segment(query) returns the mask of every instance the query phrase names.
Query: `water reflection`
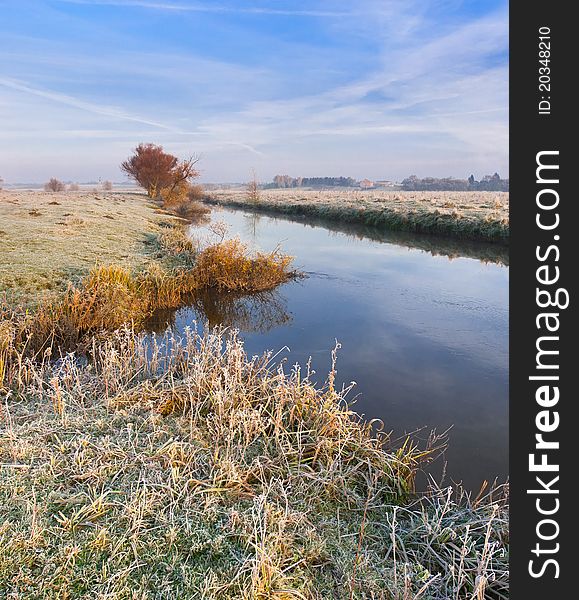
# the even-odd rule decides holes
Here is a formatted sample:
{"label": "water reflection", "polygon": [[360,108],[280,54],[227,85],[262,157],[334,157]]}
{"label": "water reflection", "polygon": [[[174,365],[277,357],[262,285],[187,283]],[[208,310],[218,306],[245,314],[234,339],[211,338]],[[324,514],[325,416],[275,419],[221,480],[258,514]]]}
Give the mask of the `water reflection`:
{"label": "water reflection", "polygon": [[[297,223],[309,228],[318,228],[322,227],[329,232],[356,240],[369,240],[384,243],[391,243],[403,247],[421,250],[435,256],[444,256],[451,260],[462,257],[477,259],[484,263],[491,263],[509,266],[509,250],[507,246],[496,243],[479,242],[431,235],[400,231],[394,231],[357,223],[338,222],[313,216],[287,215],[277,213],[268,214],[266,208],[260,211],[243,212],[243,237],[255,240],[259,237],[259,226],[266,220],[272,223],[284,222]],[[218,220],[220,212],[217,208],[216,213]]]}
{"label": "water reflection", "polygon": [[[311,358],[316,380],[322,384],[331,367],[330,353],[337,340],[343,345],[338,357],[337,387],[357,381],[355,410],[369,418],[379,418],[396,437],[422,428],[442,432],[449,429],[448,476],[477,491],[483,480],[506,479],[508,460],[508,289],[508,250],[491,244],[476,244],[419,235],[381,231],[366,227],[298,219],[272,217],[258,213],[216,209],[212,220],[224,222],[229,228],[228,236],[237,236],[257,249],[268,252],[281,245],[283,251],[295,257],[295,266],[310,276],[284,285],[269,295],[244,296],[210,294],[193,299],[190,307],[164,317],[176,333],[182,333],[193,321],[240,328],[247,353],[251,355],[286,348],[280,358],[304,365]],[[192,236],[203,237],[205,228],[193,227]]]}
{"label": "water reflection", "polygon": [[251,212],[243,214],[244,226],[244,231],[247,236],[253,240],[255,240],[257,236],[258,228],[262,219],[262,215],[256,212]]}
{"label": "water reflection", "polygon": [[254,294],[228,293],[222,293],[212,290],[207,290],[198,293],[191,297],[187,303],[187,308],[176,310],[157,310],[146,325],[149,331],[160,333],[169,328],[178,329],[177,317],[191,321],[198,321],[210,327],[221,326],[236,328],[245,333],[265,334],[274,328],[291,323],[292,317],[287,308],[287,300],[276,291],[263,292]]}
{"label": "water reflection", "polygon": [[287,301],[276,291],[247,295],[236,293],[219,293],[211,290],[200,294],[196,297],[194,303],[191,305],[210,327],[221,326],[233,327],[245,333],[265,333],[276,327],[290,323],[292,318],[287,309]]}

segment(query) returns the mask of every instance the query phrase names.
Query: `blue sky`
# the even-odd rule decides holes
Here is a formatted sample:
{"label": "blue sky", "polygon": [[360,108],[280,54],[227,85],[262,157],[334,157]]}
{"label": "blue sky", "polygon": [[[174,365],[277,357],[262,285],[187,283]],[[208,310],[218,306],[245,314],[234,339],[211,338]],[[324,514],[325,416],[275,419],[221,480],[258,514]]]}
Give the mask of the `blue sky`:
{"label": "blue sky", "polygon": [[122,179],[118,166],[139,141],[159,143],[178,156],[200,154],[204,181],[246,181],[253,167],[264,182],[277,174],[309,176],[338,175],[399,180],[408,175],[478,177],[495,171],[508,176],[508,5],[505,1],[413,0],[224,0],[215,2],[207,0],[0,0],[0,174],[7,182],[42,181],[53,175],[65,180]]}

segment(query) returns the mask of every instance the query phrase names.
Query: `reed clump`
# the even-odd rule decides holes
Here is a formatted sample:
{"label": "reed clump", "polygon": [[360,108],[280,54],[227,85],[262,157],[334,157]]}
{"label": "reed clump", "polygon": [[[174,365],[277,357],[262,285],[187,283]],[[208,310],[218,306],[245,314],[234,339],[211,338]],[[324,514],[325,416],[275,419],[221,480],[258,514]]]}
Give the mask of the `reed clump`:
{"label": "reed clump", "polygon": [[344,390],[335,389],[333,372],[323,386],[313,385],[309,372],[275,365],[271,354],[249,358],[236,334],[218,330],[201,335],[189,329],[184,339],[148,337],[125,328],[92,343],[90,364],[73,354],[34,361],[22,354],[9,370],[2,417],[7,429],[0,439],[0,587],[18,598],[127,598],[131,597],[231,599],[416,598],[507,598],[508,543],[505,499],[490,496],[474,501],[452,490],[434,488],[422,497],[412,493],[417,469],[433,456],[432,449],[420,449],[409,442],[395,449],[388,435],[377,430],[348,408]]}
{"label": "reed clump", "polygon": [[276,250],[270,253],[258,253],[254,256],[249,256],[247,246],[238,239],[234,238],[209,247],[198,255],[196,263],[196,269],[201,287],[232,291],[263,291],[271,289],[287,278],[287,274],[292,259]]}
{"label": "reed clump", "polygon": [[12,359],[17,348],[24,349],[27,356],[36,356],[52,346],[70,352],[86,345],[91,336],[99,332],[114,330],[127,323],[138,329],[158,309],[176,308],[188,301],[194,302],[194,295],[213,288],[227,291],[259,292],[271,289],[296,275],[290,268],[291,258],[278,252],[250,255],[246,247],[237,240],[227,240],[201,249],[178,227],[166,227],[157,238],[165,256],[175,258],[175,266],[169,268],[159,263],[151,262],[147,268],[137,273],[116,265],[95,267],[79,286],[70,285],[62,297],[46,299],[34,312],[12,309],[6,304],[0,308],[0,375],[6,369],[5,365]]}

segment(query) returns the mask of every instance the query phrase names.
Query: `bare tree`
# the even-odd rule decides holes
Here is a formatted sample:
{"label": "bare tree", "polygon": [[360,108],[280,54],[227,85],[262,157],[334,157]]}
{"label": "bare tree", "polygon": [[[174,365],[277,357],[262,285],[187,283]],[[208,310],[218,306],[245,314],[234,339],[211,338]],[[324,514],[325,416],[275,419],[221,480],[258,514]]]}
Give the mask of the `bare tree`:
{"label": "bare tree", "polygon": [[200,176],[199,171],[194,167],[200,159],[198,156],[193,156],[188,159],[182,160],[173,171],[173,179],[171,184],[161,190],[161,196],[165,204],[172,204],[181,203],[185,201],[191,188],[190,181]]}
{"label": "bare tree", "polygon": [[102,187],[104,191],[111,191],[113,188],[113,184],[111,181],[107,180],[106,180],[102,183]]}
{"label": "bare tree", "polygon": [[257,178],[256,173],[254,169],[252,169],[251,174],[251,178],[247,186],[247,193],[248,199],[251,203],[255,204],[259,203],[260,199],[260,195],[259,184]]}
{"label": "bare tree", "polygon": [[61,181],[53,177],[44,185],[44,190],[54,192],[60,192],[65,190],[65,184]]}
{"label": "bare tree", "polygon": [[3,179],[0,175],[0,192],[3,188],[2,189],[2,184],[4,181]]}

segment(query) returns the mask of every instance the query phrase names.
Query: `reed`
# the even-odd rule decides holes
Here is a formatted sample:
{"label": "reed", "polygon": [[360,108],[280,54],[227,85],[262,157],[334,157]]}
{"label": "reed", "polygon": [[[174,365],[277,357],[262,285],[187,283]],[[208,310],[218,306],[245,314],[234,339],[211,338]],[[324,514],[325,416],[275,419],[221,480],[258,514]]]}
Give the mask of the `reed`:
{"label": "reed", "polygon": [[308,371],[276,365],[271,354],[249,358],[235,333],[217,330],[201,335],[190,329],[184,339],[147,337],[126,327],[91,343],[89,364],[72,353],[36,361],[21,354],[9,370],[3,409],[4,434],[0,438],[0,588],[19,598],[133,598],[282,599],[363,598],[414,599],[507,598],[507,539],[505,499],[494,495],[473,500],[452,489],[432,488],[427,495],[415,495],[413,488],[416,471],[435,454],[433,448],[420,449],[410,442],[396,448],[389,437],[348,409],[345,390],[335,390],[333,371],[324,386],[313,385]]}
{"label": "reed", "polygon": [[236,292],[260,292],[272,289],[296,275],[290,268],[291,258],[278,252],[251,255],[246,247],[237,240],[226,240],[199,250],[180,228],[172,226],[164,229],[157,240],[165,253],[178,258],[175,268],[166,268],[160,263],[150,263],[146,269],[137,273],[117,265],[97,266],[79,286],[70,285],[66,293],[57,299],[49,298],[42,302],[35,311],[14,310],[6,304],[0,308],[0,383],[4,377],[8,363],[15,358],[18,350],[35,357],[51,348],[69,352],[85,348],[92,335],[114,330],[126,324],[138,329],[159,309],[177,308],[186,302],[195,303],[195,294],[202,295],[208,288]]}
{"label": "reed", "polygon": [[247,246],[238,239],[233,238],[207,248],[198,255],[195,268],[200,287],[207,288],[214,288],[231,291],[257,292],[274,288],[286,279],[292,259],[276,250],[270,253],[256,253],[254,257],[249,255]]}

